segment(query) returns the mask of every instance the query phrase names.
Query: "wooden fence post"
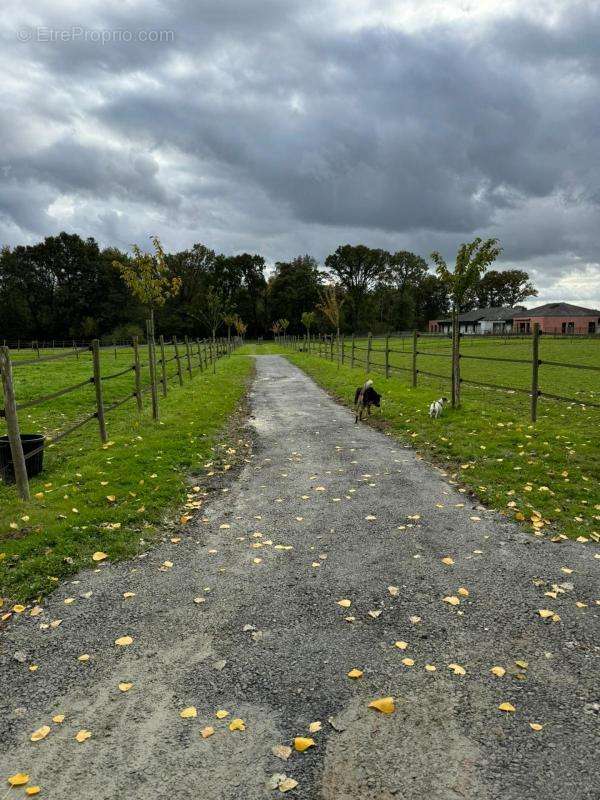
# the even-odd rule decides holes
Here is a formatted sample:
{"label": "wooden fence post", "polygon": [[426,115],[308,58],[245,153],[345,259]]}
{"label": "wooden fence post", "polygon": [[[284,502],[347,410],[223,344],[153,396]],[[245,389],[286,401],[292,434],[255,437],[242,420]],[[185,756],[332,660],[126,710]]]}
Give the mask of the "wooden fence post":
{"label": "wooden fence post", "polygon": [[345,345],[344,334],[341,334],[341,364],[344,365],[344,360],[345,354],[344,349],[345,351]]}
{"label": "wooden fence post", "polygon": [[29,485],[17,413],[17,407],[12,379],[12,367],[8,347],[2,346],[0,353],[0,365],[4,394],[4,414],[6,421],[7,429],[16,484],[21,499],[27,502],[30,498]]}
{"label": "wooden fence post", "polygon": [[204,364],[206,370],[207,368],[208,370],[208,361],[207,346],[206,339],[203,339]]}
{"label": "wooden fence post", "polygon": [[351,342],[351,368],[354,369],[355,365],[355,335],[356,334],[352,333]]}
{"label": "wooden fence post", "polygon": [[96,413],[99,425],[100,437],[102,442],[106,443],[108,439],[105,422],[101,373],[100,354],[99,339],[94,339],[92,343],[93,367],[93,376],[95,389],[96,403],[97,408]]}
{"label": "wooden fence post", "polygon": [[534,423],[537,419],[537,409],[539,393],[539,338],[540,332],[539,323],[534,323],[533,327],[532,342],[532,373],[531,396],[531,419]]}
{"label": "wooden fence post", "polygon": [[167,375],[165,355],[165,349],[164,336],[160,334],[159,341],[160,348],[161,354],[161,373],[162,391],[163,397],[167,397],[168,392],[167,379]]}
{"label": "wooden fence post", "polygon": [[415,388],[417,387],[417,352],[418,334],[415,329],[413,332],[412,365],[412,387]]}
{"label": "wooden fence post", "polygon": [[388,380],[390,371],[389,368],[389,335],[387,335],[385,341],[385,376]]}
{"label": "wooden fence post", "polygon": [[192,379],[192,369],[191,352],[190,348],[189,337],[186,335],[184,338],[186,350],[187,366],[188,371],[190,380]]}
{"label": "wooden fence post", "polygon": [[135,391],[138,413],[142,411],[141,370],[139,352],[139,341],[136,335],[133,339],[134,362],[135,384]]}
{"label": "wooden fence post", "polygon": [[372,337],[372,333],[369,333],[368,340],[367,348],[366,365],[366,372],[369,373],[371,364]]}
{"label": "wooden fence post", "polygon": [[196,341],[197,353],[199,360],[199,366],[200,372],[203,372],[203,367],[202,354],[200,345],[200,341],[198,337],[196,337]]}
{"label": "wooden fence post", "polygon": [[459,336],[459,315],[458,308],[453,308],[452,321],[452,407],[460,407],[460,369]]}
{"label": "wooden fence post", "polygon": [[177,370],[179,381],[180,386],[183,386],[183,376],[177,338],[173,335],[173,341],[175,353],[175,357],[177,366]]}
{"label": "wooden fence post", "polygon": [[159,420],[159,415],[158,396],[156,374],[156,362],[155,351],[154,330],[153,325],[150,320],[147,320],[147,329],[148,349],[151,389],[152,411],[152,416],[154,420]]}

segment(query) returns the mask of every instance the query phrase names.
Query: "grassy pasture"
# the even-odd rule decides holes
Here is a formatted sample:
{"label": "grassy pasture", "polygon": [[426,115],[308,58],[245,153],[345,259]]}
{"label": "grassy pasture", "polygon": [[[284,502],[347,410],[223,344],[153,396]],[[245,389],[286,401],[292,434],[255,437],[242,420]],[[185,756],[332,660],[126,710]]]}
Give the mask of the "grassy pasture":
{"label": "grassy pasture", "polygon": [[[374,410],[374,423],[414,446],[420,452],[445,468],[455,482],[471,491],[485,503],[521,521],[539,535],[597,538],[600,534],[600,410],[540,398],[537,423],[529,421],[529,397],[463,384],[461,408],[447,409],[439,421],[428,418],[428,403],[442,395],[450,396],[450,382],[419,375],[418,388],[412,389],[410,372],[394,372],[387,381],[380,366],[370,372],[384,398],[381,411]],[[365,380],[365,367],[349,368],[349,346],[344,367],[332,362],[312,354],[280,349],[296,364],[342,402],[351,405],[355,388]],[[600,402],[600,373],[540,366],[540,385],[548,391],[593,402]],[[463,377],[510,386],[529,387],[530,365],[464,360],[462,364]],[[541,340],[541,359],[598,365],[600,361],[600,340]],[[464,341],[460,342],[463,353],[522,358],[529,356],[531,343],[525,340],[503,341],[499,339]],[[419,355],[418,368],[446,374],[450,373],[450,359]],[[405,340],[406,353],[392,354],[389,363],[410,367],[412,340]],[[450,351],[444,340],[422,338],[418,349],[432,348],[432,352]],[[274,344],[265,344],[263,352],[276,352]],[[373,353],[373,361],[384,362],[382,353]],[[395,339],[391,347],[401,349],[404,343]],[[374,340],[374,347],[383,347],[383,343]]]}
{"label": "grassy pasture", "polygon": [[[0,597],[22,600],[36,597],[52,589],[58,580],[85,566],[92,566],[91,555],[96,550],[105,551],[111,559],[125,558],[142,549],[153,538],[158,523],[186,503],[188,473],[203,472],[205,463],[219,460],[221,452],[227,461],[226,448],[220,448],[220,434],[244,393],[253,360],[234,356],[218,360],[214,376],[211,368],[200,374],[195,358],[192,381],[186,373],[187,361],[183,357],[184,387],[179,387],[175,360],[168,363],[169,397],[160,399],[161,418],[158,424],[151,420],[150,393],[144,394],[144,410],[138,415],[135,399],[105,415],[110,444],[102,447],[95,419],[46,450],[43,474],[31,480],[31,503],[20,502],[15,487],[0,483]],[[13,376],[19,404],[87,379],[93,373],[90,353],[64,359],[19,366],[19,362],[31,359],[31,352],[15,353]],[[41,432],[51,437],[96,409],[93,384],[18,414],[22,433]],[[134,372],[103,382],[105,406],[134,391]],[[123,371],[133,360],[132,349],[102,350],[102,375]],[[149,385],[149,367],[142,368],[142,386]],[[148,361],[147,351],[141,350],[141,361]],[[4,421],[0,419],[0,433],[5,433]],[[174,353],[169,347],[166,359]]]}

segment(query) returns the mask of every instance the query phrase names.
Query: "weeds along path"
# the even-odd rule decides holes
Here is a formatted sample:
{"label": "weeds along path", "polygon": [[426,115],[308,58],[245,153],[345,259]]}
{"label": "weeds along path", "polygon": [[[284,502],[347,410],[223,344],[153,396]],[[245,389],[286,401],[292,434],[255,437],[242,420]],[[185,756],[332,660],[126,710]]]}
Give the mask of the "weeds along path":
{"label": "weeds along path", "polygon": [[[39,617],[17,619],[0,639],[1,723],[0,778],[22,773],[48,797],[63,800],[176,797],[233,800],[288,796],[311,800],[415,798],[489,800],[559,796],[580,800],[598,797],[600,781],[593,756],[599,746],[598,546],[537,540],[460,494],[409,449],[366,426],[354,426],[352,414],[334,403],[306,375],[279,356],[260,356],[251,398],[255,452],[238,476],[181,537],[136,560],[84,573],[55,592]],[[387,697],[388,715],[368,706],[372,701]]]}

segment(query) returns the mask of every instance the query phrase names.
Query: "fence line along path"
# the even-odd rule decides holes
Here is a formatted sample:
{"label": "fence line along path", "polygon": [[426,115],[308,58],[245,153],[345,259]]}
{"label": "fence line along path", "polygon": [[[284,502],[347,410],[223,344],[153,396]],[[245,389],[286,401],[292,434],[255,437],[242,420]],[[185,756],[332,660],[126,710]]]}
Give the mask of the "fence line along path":
{"label": "fence line along path", "polygon": [[[451,336],[449,352],[436,352],[419,343],[437,341],[447,343],[447,336],[431,335],[422,336],[415,330],[409,336],[375,338],[370,334],[363,338],[352,333],[349,342],[344,335],[292,336],[280,337],[279,341],[285,346],[294,350],[301,349],[332,361],[337,360],[339,364],[347,364],[352,368],[363,365],[367,373],[380,369],[388,379],[395,371],[409,374],[412,387],[417,387],[419,375],[447,381],[451,388],[452,405],[457,408],[460,404],[460,390],[463,385],[468,385],[526,395],[530,397],[530,417],[533,422],[537,421],[538,401],[542,398],[600,409],[600,401],[595,402],[567,396],[556,392],[548,391],[541,386],[540,366],[600,373],[600,365],[582,364],[543,358],[543,341],[546,337],[542,335],[536,322],[530,337],[530,350],[527,357],[496,356],[472,354],[463,351],[462,343],[470,337]],[[461,364],[466,361],[527,365],[529,369],[529,386],[513,386],[461,376]],[[427,370],[419,366],[422,358],[439,358],[450,366],[450,374],[432,369],[427,362]],[[410,356],[410,367],[391,363],[392,355]],[[389,344],[402,343],[402,350]]]}
{"label": "fence line along path", "polygon": [[[24,360],[13,360],[8,346],[0,346],[0,367],[5,407],[0,409],[0,418],[5,418],[12,461],[4,467],[4,481],[13,470],[19,496],[24,500],[30,499],[27,462],[41,452],[47,444],[55,444],[93,420],[97,420],[100,439],[104,445],[108,440],[106,416],[135,399],[137,412],[143,411],[143,398],[147,393],[151,394],[153,420],[159,420],[158,386],[163,397],[167,397],[170,383],[175,379],[180,386],[184,386],[184,373],[191,381],[195,370],[202,372],[215,365],[217,360],[229,354],[239,346],[241,340],[237,337],[229,339],[196,339],[184,338],[182,355],[176,336],[167,341],[160,335],[158,342],[158,352],[153,340],[148,340],[146,361],[141,360],[141,344],[136,336],[128,346],[132,353],[132,361],[126,367],[111,373],[105,372],[107,351],[114,348],[102,348],[98,339],[92,341],[91,346],[82,348],[75,347],[66,351]],[[51,401],[86,387],[94,386],[94,408],[48,440],[42,437],[42,443],[24,453],[19,417],[19,412]],[[75,358],[92,351],[92,373],[83,380],[18,403],[13,377],[14,371],[29,365]],[[121,377],[132,374],[132,390],[116,400],[105,403],[105,387],[107,382]],[[142,369],[149,366],[150,384],[143,386]],[[174,363],[175,372],[170,375],[168,365]]]}

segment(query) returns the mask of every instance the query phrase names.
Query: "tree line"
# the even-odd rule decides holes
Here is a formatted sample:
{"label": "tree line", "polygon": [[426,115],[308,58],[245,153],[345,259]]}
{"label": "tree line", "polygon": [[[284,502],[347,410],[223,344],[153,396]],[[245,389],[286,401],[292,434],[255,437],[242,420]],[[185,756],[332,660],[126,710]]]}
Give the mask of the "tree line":
{"label": "tree line", "polygon": [[[320,264],[311,255],[300,255],[289,261],[276,262],[271,270],[259,254],[222,255],[199,243],[178,253],[165,253],[158,239],[153,238],[154,253],[135,246],[130,254],[114,248],[101,249],[95,240],[64,232],[38,243],[0,250],[0,337],[10,340],[63,339],[122,339],[145,334],[149,308],[143,294],[132,291],[131,276],[160,267],[161,280],[176,290],[166,292],[153,311],[155,330],[180,336],[212,336],[243,327],[252,338],[271,334],[274,322],[284,322],[288,334],[301,334],[307,329],[301,318],[308,313],[313,332],[352,331],[388,332],[426,327],[428,320],[448,316],[456,298],[444,274],[433,273],[424,257],[408,251],[391,252],[362,245],[341,245]],[[537,293],[526,272],[514,269],[481,273],[460,300],[459,311],[488,306],[514,305]],[[338,305],[336,317],[330,303]]]}

